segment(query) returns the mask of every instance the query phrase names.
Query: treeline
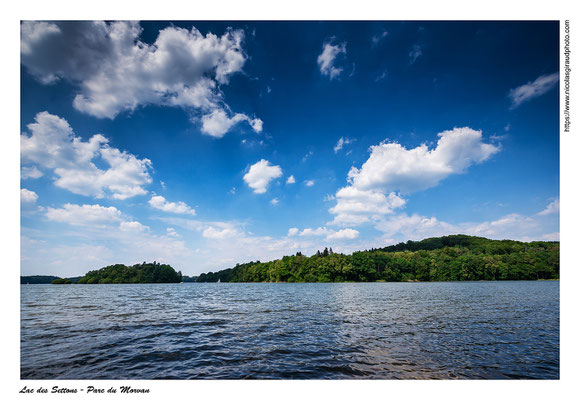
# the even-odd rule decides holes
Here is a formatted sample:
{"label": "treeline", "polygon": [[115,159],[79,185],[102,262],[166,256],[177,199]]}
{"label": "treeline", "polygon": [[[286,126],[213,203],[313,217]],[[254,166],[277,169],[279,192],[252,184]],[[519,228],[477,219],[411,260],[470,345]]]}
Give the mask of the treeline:
{"label": "treeline", "polygon": [[34,276],[21,276],[21,284],[49,284],[53,282],[55,280],[60,279],[59,277],[55,276],[33,275]]}
{"label": "treeline", "polygon": [[514,280],[559,279],[559,242],[533,242],[527,243],[508,240],[494,240],[464,235],[453,235],[443,237],[431,238],[416,242],[412,241],[382,248],[356,252],[351,255],[338,254],[326,249],[308,258],[300,253],[264,263],[258,261],[242,264],[220,271],[201,274],[196,282],[315,282],[430,281]]}
{"label": "treeline", "polygon": [[[76,283],[81,284],[109,284],[132,283],[178,283],[182,281],[182,276],[181,272],[177,272],[170,266],[166,264],[160,264],[155,262],[149,263],[144,263],[131,266],[126,266],[122,264],[111,265],[94,271],[89,272]],[[62,284],[67,282],[58,282]]]}
{"label": "treeline", "polygon": [[34,275],[32,276],[21,276],[21,284],[64,284],[77,283],[82,277],[80,276],[76,277],[62,278],[55,276]]}

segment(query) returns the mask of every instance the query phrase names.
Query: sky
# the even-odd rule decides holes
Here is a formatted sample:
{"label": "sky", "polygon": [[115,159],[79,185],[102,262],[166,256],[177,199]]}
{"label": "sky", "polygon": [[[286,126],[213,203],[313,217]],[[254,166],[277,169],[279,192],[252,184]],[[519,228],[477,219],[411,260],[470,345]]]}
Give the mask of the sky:
{"label": "sky", "polygon": [[495,239],[534,240],[559,240],[559,39],[557,22],[59,22],[25,21],[21,23],[21,99],[20,110],[21,200],[21,275],[77,276],[114,263],[166,262],[187,276],[221,269],[252,260],[264,261],[299,252],[310,255],[326,247],[344,253],[437,236],[462,233]]}

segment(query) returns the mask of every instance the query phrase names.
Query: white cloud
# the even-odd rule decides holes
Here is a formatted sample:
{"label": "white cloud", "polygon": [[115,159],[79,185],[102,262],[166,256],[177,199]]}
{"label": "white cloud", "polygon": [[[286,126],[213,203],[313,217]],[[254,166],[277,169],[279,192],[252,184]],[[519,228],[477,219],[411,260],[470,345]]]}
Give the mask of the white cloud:
{"label": "white cloud", "polygon": [[558,232],[550,232],[552,233],[548,233],[541,236],[541,240],[548,241],[560,241],[560,233]]}
{"label": "white cloud", "polygon": [[388,76],[388,71],[385,69],[382,73],[375,78],[375,82],[378,82],[384,79]]}
{"label": "white cloud", "polygon": [[237,113],[231,118],[227,116],[226,112],[220,109],[215,109],[210,113],[203,116],[201,120],[202,122],[202,126],[201,131],[206,134],[218,138],[223,137],[230,129],[234,125],[242,121],[248,121],[253,129],[258,133],[262,131],[262,121],[259,119],[251,119],[246,115]]}
{"label": "white cloud", "polygon": [[299,236],[325,236],[329,234],[329,229],[320,227],[315,229],[307,228],[303,230],[303,231],[299,233]]}
{"label": "white cloud", "polygon": [[490,238],[515,238],[521,235],[511,233],[511,231],[524,232],[526,236],[539,225],[533,218],[514,213],[502,217],[496,220],[475,224],[463,224],[462,227],[465,231],[478,236],[484,236]]}
{"label": "white cloud", "polygon": [[551,74],[538,77],[534,82],[531,82],[510,90],[508,96],[511,100],[512,104],[510,108],[514,109],[521,105],[522,103],[545,94],[557,84],[559,79],[559,73],[557,72]]}
{"label": "white cloud", "polygon": [[329,76],[331,80],[339,76],[343,70],[343,68],[334,66],[335,61],[338,55],[342,54],[346,54],[346,41],[339,45],[333,45],[329,42],[325,42],[323,46],[323,51],[318,57],[317,62],[319,66],[321,74]]}
{"label": "white cloud", "polygon": [[287,180],[286,183],[287,184],[294,184],[296,181],[293,175],[290,175]]}
{"label": "white cloud", "polygon": [[315,182],[314,180],[305,180],[304,182],[306,186],[310,187],[314,186]]}
{"label": "white cloud", "polygon": [[491,134],[490,139],[496,141],[501,141],[506,139],[507,137],[508,139],[508,135],[492,135]]}
{"label": "white cloud", "polygon": [[270,200],[270,202],[272,205],[276,205],[279,204],[279,200],[276,198],[272,198],[274,199]]}
{"label": "white cloud", "polygon": [[325,227],[319,227],[315,229],[310,228],[306,228],[301,231],[296,228],[290,228],[288,232],[289,237],[295,236],[304,237],[324,237],[326,241],[333,240],[356,239],[359,235],[359,231],[352,229],[342,229],[338,231],[333,230]]}
{"label": "white cloud", "polygon": [[21,170],[21,179],[35,179],[39,178],[43,176],[43,173],[35,167],[33,166],[31,167],[22,167]]}
{"label": "white cloud", "polygon": [[409,51],[410,64],[414,64],[417,59],[422,55],[422,47],[419,45],[415,44],[412,48],[410,52]]}
{"label": "white cloud", "polygon": [[446,235],[450,234],[459,233],[459,227],[440,221],[434,217],[426,217],[415,214],[410,216],[404,213],[382,220],[376,224],[375,228],[380,231],[384,232],[388,236],[399,235],[409,239],[415,240],[429,237]]}
{"label": "white cloud", "polygon": [[167,236],[175,237],[179,237],[179,235],[174,228],[169,227],[169,228],[166,229],[166,232]]}
{"label": "white cloud", "polygon": [[429,149],[425,144],[412,149],[407,149],[397,143],[382,143],[370,148],[371,154],[361,168],[352,167],[348,174],[349,186],[340,189],[336,194],[337,204],[328,211],[335,216],[331,224],[346,225],[357,225],[376,220],[388,214],[392,214],[394,209],[402,207],[407,203],[400,195],[426,189],[434,186],[450,174],[463,173],[471,164],[483,162],[500,150],[499,146],[483,143],[481,131],[476,131],[466,127],[438,133],[439,139],[435,149]]}
{"label": "white cloud", "polygon": [[145,231],[149,229],[149,227],[145,226],[140,223],[136,221],[124,221],[120,223],[120,229],[121,231],[130,232],[140,232]]}
{"label": "white cloud", "polygon": [[[551,232],[553,221],[545,222],[524,215],[512,213],[491,221],[475,222],[467,222],[456,224],[448,223],[433,217],[428,217],[415,214],[410,216],[403,213],[384,219],[376,224],[374,227],[389,237],[397,236],[404,240],[418,240],[426,238],[454,234],[464,234],[484,237],[494,239],[507,239],[527,241],[538,240],[550,240],[545,232]],[[550,234],[552,239],[555,234]]]}
{"label": "white cloud", "polygon": [[45,215],[48,220],[64,223],[78,227],[83,227],[91,229],[91,235],[98,235],[98,229],[106,229],[103,232],[113,235],[117,232],[128,233],[136,233],[147,232],[151,229],[137,221],[131,220],[119,210],[114,207],[106,207],[98,205],[79,205],[67,203],[61,208],[47,208]]}
{"label": "white cloud", "polygon": [[546,215],[555,214],[560,212],[560,203],[559,199],[556,199],[548,204],[548,206],[542,211],[536,214],[541,215]]}
{"label": "white cloud", "polygon": [[38,195],[33,191],[32,191],[25,189],[21,189],[20,193],[21,195],[21,202],[24,203],[35,203],[38,199]]}
{"label": "white cloud", "polygon": [[262,132],[263,126],[263,122],[262,120],[258,118],[250,119],[249,118],[247,119],[250,125],[255,132],[258,133]]}
{"label": "white cloud", "polygon": [[335,240],[354,239],[358,237],[359,235],[359,231],[353,229],[347,228],[349,229],[343,229],[331,234],[327,235],[327,240]]}
{"label": "white cloud", "polygon": [[255,193],[261,194],[266,192],[267,187],[271,180],[278,178],[282,176],[282,169],[278,166],[270,165],[269,161],[263,159],[252,165],[247,173],[243,176],[243,180],[253,189]]}
{"label": "white cloud", "polygon": [[378,45],[378,43],[388,35],[388,31],[384,31],[379,34],[375,35],[371,38],[372,43],[374,46]]}
{"label": "white cloud", "polygon": [[53,221],[66,223],[72,225],[84,225],[109,224],[122,221],[122,214],[116,207],[105,207],[98,205],[78,205],[67,203],[61,209],[47,208],[46,216],[49,220]]}
{"label": "white cloud", "polygon": [[435,186],[443,179],[452,174],[462,173],[471,165],[483,162],[500,150],[499,146],[483,143],[482,138],[482,132],[466,127],[442,132],[438,134],[439,138],[436,148],[430,150],[425,144],[409,150],[397,143],[383,143],[370,147],[371,153],[369,158],[360,169],[352,167],[348,174],[348,178],[352,185],[363,190],[380,188],[389,191],[399,191],[406,193],[422,190]]}
{"label": "white cloud", "polygon": [[[133,155],[109,146],[106,138],[99,134],[92,136],[87,142],[76,136],[66,120],[46,112],[36,114],[35,123],[27,125],[31,135],[21,134],[21,156],[24,163],[34,163],[48,169],[52,169],[57,177],[54,185],[80,195],[102,198],[107,194],[116,199],[123,199],[148,193],[143,187],[152,181],[148,171],[151,166],[150,159],[139,159]],[[107,170],[100,169],[93,163],[96,159],[109,166]]]}
{"label": "white cloud", "polygon": [[395,209],[403,207],[407,202],[393,191],[387,195],[377,190],[362,190],[352,186],[348,186],[339,190],[336,195],[337,203],[334,207],[330,208],[329,212],[335,216],[331,224],[340,225],[358,225],[375,219],[380,216],[393,213]]}
{"label": "white cloud", "polygon": [[162,211],[167,212],[179,214],[184,214],[195,215],[196,211],[190,207],[185,203],[180,201],[178,202],[169,202],[162,196],[156,195],[149,200],[149,204],[153,207]]}
{"label": "white cloud", "polygon": [[[40,233],[28,232],[32,235],[42,235],[31,238],[37,242],[27,240],[22,242],[22,269],[28,274],[44,274],[49,273],[61,276],[72,276],[85,274],[87,271],[118,263],[131,265],[145,261],[155,261],[168,263],[177,270],[189,267],[194,256],[194,252],[186,246],[184,241],[168,235],[153,235],[148,228],[132,221],[119,221],[114,218],[108,220],[104,218],[99,221],[101,227],[92,223],[74,225],[74,230],[67,230],[60,227],[48,227]],[[62,240],[63,236],[67,239],[65,245]],[[87,238],[85,243],[77,241]]]}
{"label": "white cloud", "polygon": [[351,143],[355,140],[345,137],[341,137],[337,142],[335,146],[334,147],[334,152],[337,153],[342,149],[344,145],[352,144]]}
{"label": "white cloud", "polygon": [[225,228],[221,229],[211,226],[202,231],[202,236],[209,239],[216,239],[218,240],[231,238],[240,235],[240,232],[232,228]]}
{"label": "white cloud", "polygon": [[[244,39],[244,31],[229,29],[220,37],[210,33],[204,36],[194,27],[189,30],[171,26],[160,31],[154,43],[149,44],[140,40],[142,29],[138,22],[75,22],[71,21],[52,23],[26,21],[21,24],[21,61],[30,73],[46,84],[65,79],[79,87],[79,94],[74,98],[73,105],[79,111],[101,118],[113,118],[122,111],[131,111],[142,105],[157,105],[179,107],[200,113],[204,116],[212,115],[217,111],[224,113],[229,109],[223,100],[223,94],[219,87],[228,83],[231,76],[241,71],[247,58],[242,46]],[[224,136],[221,130],[243,120],[248,121],[255,131],[261,131],[261,121],[240,114],[227,118],[229,123],[220,125],[215,121],[202,126],[202,132],[218,137]]]}
{"label": "white cloud", "polygon": [[302,157],[301,162],[306,162],[308,159],[309,158],[313,155],[313,151],[310,151]]}

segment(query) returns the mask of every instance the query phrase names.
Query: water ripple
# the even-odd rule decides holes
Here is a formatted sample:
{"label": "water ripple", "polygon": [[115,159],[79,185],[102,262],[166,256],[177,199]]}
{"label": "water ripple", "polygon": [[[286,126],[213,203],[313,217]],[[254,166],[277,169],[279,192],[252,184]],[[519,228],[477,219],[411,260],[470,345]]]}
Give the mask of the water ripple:
{"label": "water ripple", "polygon": [[559,282],[471,282],[464,283],[294,284],[70,285],[23,285],[21,289],[21,379],[559,379]]}

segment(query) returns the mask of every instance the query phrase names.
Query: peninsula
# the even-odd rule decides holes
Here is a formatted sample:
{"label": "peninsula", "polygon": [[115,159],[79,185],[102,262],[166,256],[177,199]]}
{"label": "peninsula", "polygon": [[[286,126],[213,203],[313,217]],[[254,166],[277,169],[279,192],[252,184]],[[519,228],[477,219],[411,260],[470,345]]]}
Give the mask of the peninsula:
{"label": "peninsula", "polygon": [[[183,280],[181,272],[177,272],[170,266],[166,264],[160,264],[156,262],[148,263],[144,263],[131,266],[126,266],[122,264],[111,265],[98,270],[90,271],[76,283],[81,284],[100,284],[123,283],[179,283]],[[52,282],[55,283],[64,283],[62,282]]]}

